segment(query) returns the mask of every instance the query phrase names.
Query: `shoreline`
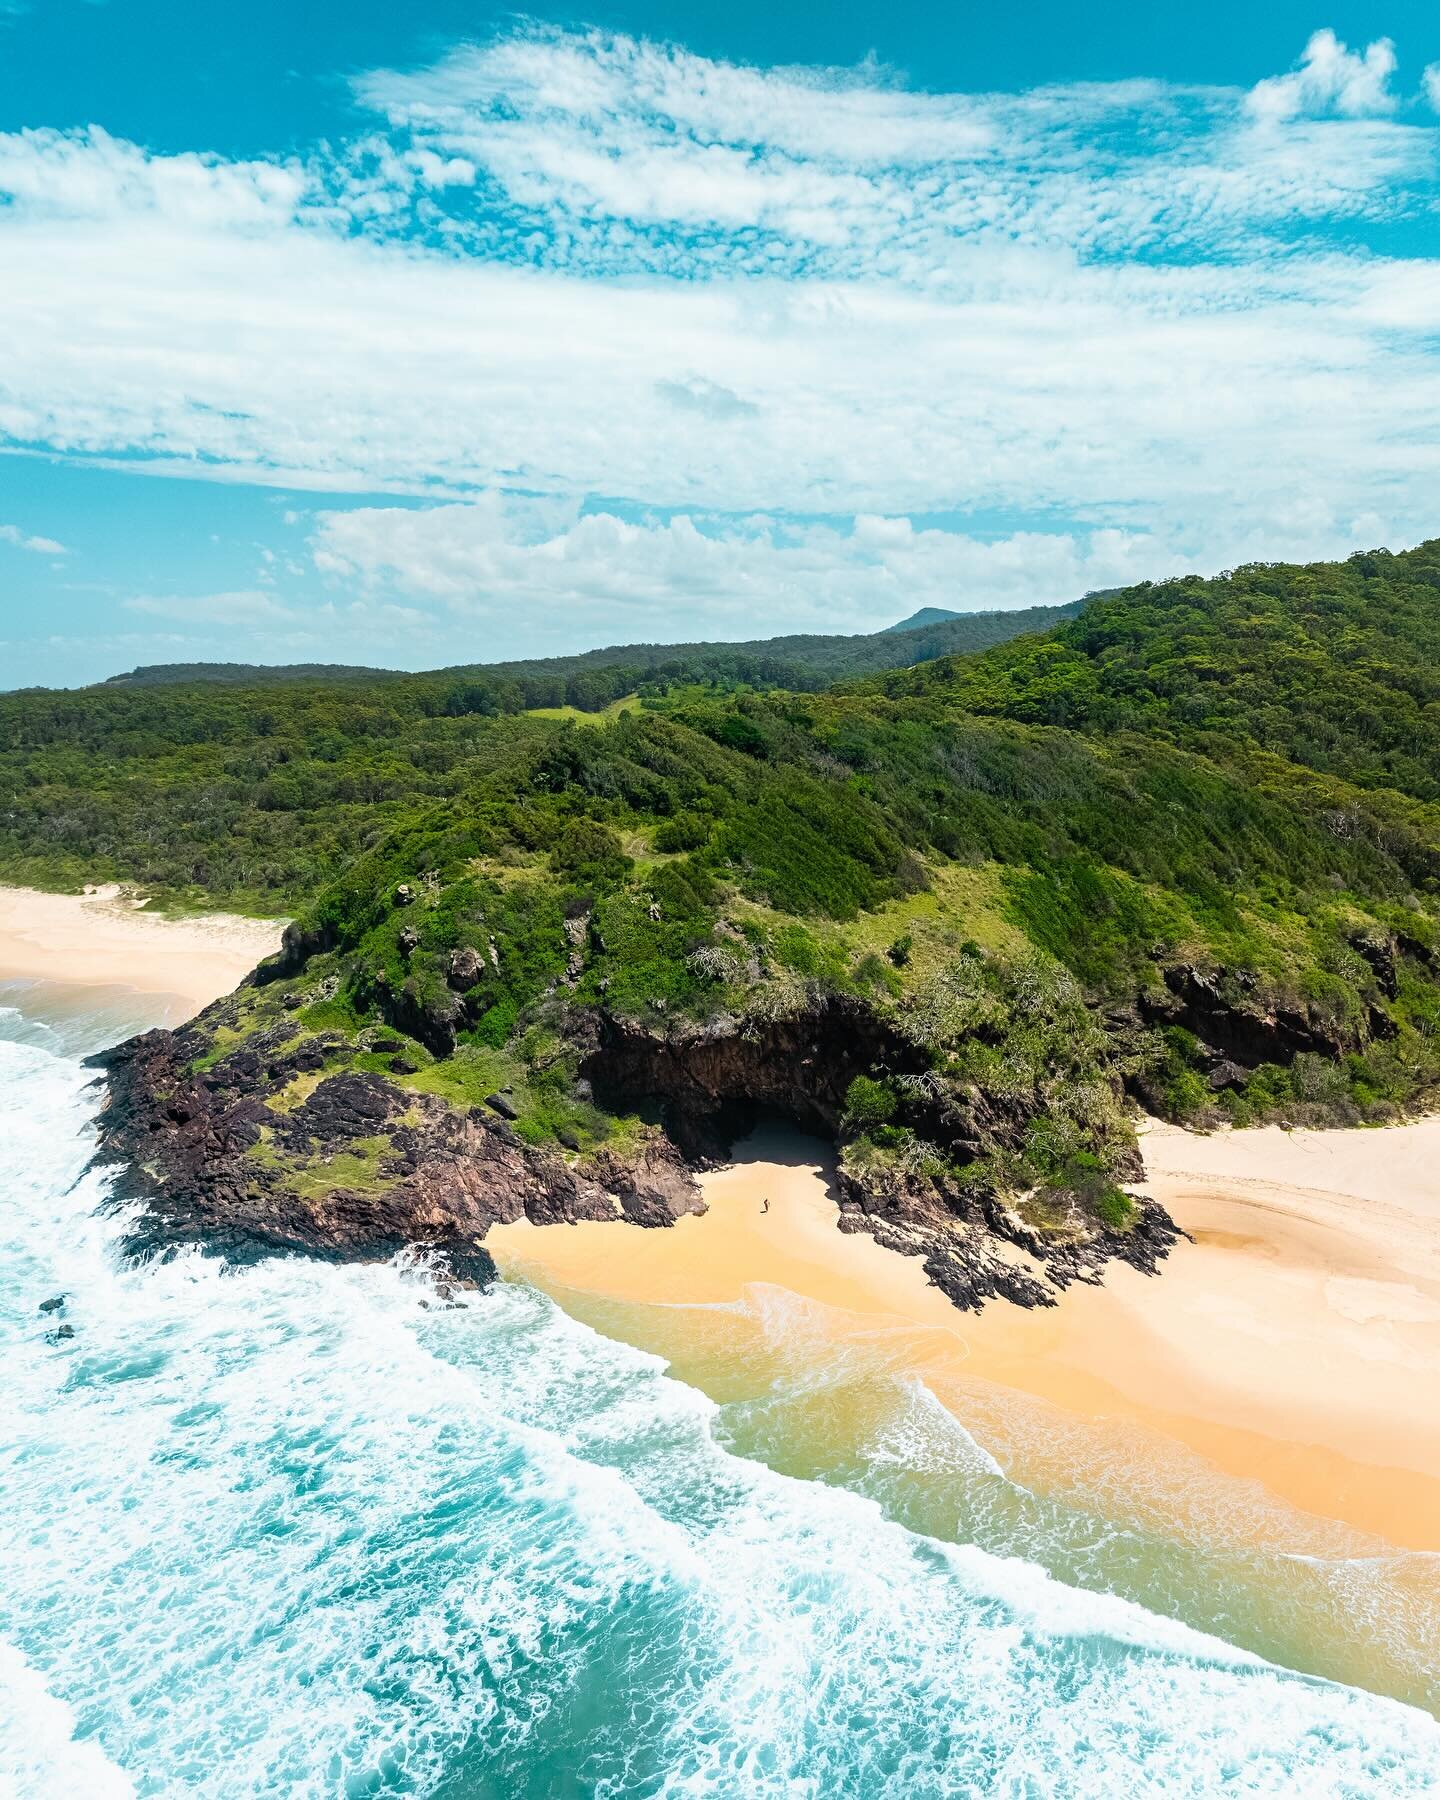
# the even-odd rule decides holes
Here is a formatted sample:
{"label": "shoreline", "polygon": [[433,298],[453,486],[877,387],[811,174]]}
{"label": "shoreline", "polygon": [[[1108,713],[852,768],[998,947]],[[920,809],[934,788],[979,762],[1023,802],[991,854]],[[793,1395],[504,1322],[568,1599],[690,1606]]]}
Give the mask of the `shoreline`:
{"label": "shoreline", "polygon": [[73,996],[80,989],[113,996],[143,997],[153,1024],[178,1025],[236,986],[262,958],[278,949],[283,921],[262,921],[221,913],[174,918],[141,910],[144,901],[117,885],[90,888],[78,896],[0,885],[0,984]]}
{"label": "shoreline", "polygon": [[[1235,1481],[1256,1481],[1293,1507],[1411,1550],[1440,1550],[1440,1418],[1427,1400],[1440,1376],[1440,1192],[1429,1173],[1440,1165],[1440,1116],[1378,1131],[1223,1131],[1204,1138],[1152,1120],[1142,1133],[1148,1189],[1186,1231],[1153,1278],[1115,1261],[1101,1283],[1076,1282],[1053,1308],[1027,1310],[997,1299],[978,1314],[960,1312],[927,1278],[919,1261],[882,1248],[865,1232],[842,1232],[825,1173],[831,1147],[782,1127],[763,1127],[729,1166],[700,1176],[709,1211],[664,1230],[626,1230],[610,1224],[493,1227],[485,1244],[506,1271],[575,1296],[654,1307],[725,1306],[770,1287],[816,1307],[832,1340],[883,1329],[910,1335],[902,1356],[956,1417],[955,1392],[978,1383],[1050,1406],[1100,1439],[1138,1426],[1159,1444],[1180,1445]],[[235,986],[279,941],[281,924],[219,914],[175,920],[142,911],[133,895],[113,886],[71,896],[0,886],[0,990],[20,986],[53,1005],[104,992],[142,1001],[147,1023],[176,1025]]]}
{"label": "shoreline", "polygon": [[884,1249],[865,1233],[841,1233],[824,1174],[825,1145],[768,1127],[738,1150],[739,1161],[701,1177],[709,1211],[664,1230],[627,1230],[608,1224],[494,1227],[486,1240],[502,1269],[555,1293],[653,1307],[729,1306],[768,1286],[818,1307],[821,1337],[835,1345],[894,1331],[897,1354],[961,1423],[977,1389],[1028,1397],[1110,1446],[1141,1429],[1159,1457],[1178,1446],[1232,1482],[1257,1483],[1288,1506],[1406,1551],[1440,1550],[1440,1424],[1430,1400],[1440,1373],[1440,1196],[1427,1192],[1426,1167],[1440,1166],[1440,1117],[1376,1131],[1282,1133],[1276,1128],[1202,1138],[1159,1124],[1143,1133],[1149,1187],[1196,1240],[1177,1244],[1153,1278],[1112,1263],[1102,1285],[1074,1284],[1053,1307],[1028,1311],[996,1299],[979,1314],[958,1312],[913,1260]]}

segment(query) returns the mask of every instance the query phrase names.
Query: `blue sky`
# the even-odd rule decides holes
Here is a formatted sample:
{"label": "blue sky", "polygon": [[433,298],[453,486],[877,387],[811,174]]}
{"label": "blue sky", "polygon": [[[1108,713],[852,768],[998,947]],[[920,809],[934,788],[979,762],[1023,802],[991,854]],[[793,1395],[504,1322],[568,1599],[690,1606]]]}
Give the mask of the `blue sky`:
{"label": "blue sky", "polygon": [[173,0],[0,0],[0,685],[81,683],[146,660],[356,660],[417,668],[630,640],[872,628],[920,605],[1023,606],[1147,576],[1440,535],[1440,273],[1435,262],[1440,134],[1440,16],[1433,7],[1033,7],[640,5],[520,14],[447,1],[204,8],[204,32],[178,32]]}

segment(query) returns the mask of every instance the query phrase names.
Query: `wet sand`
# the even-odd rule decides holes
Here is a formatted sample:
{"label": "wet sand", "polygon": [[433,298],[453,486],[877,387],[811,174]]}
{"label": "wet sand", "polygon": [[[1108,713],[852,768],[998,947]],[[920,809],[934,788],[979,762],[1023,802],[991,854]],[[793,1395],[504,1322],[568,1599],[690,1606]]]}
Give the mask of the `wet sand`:
{"label": "wet sand", "polygon": [[1196,1241],[1180,1244],[1155,1279],[1117,1265],[1101,1287],[1075,1286],[1051,1309],[1027,1311],[996,1301],[978,1315],[957,1312],[914,1262],[878,1247],[867,1235],[839,1233],[819,1143],[776,1128],[752,1138],[733,1167],[703,1177],[709,1212],[658,1232],[604,1224],[496,1229],[487,1240],[503,1267],[553,1291],[667,1305],[732,1303],[767,1283],[820,1306],[836,1339],[886,1326],[910,1333],[904,1355],[935,1395],[959,1413],[963,1390],[981,1383],[1033,1397],[1082,1425],[1095,1441],[1124,1434],[1131,1456],[1138,1426],[1160,1453],[1177,1444],[1205,1459],[1221,1476],[1258,1483],[1290,1506],[1405,1549],[1440,1549],[1440,1209],[1428,1170],[1440,1167],[1440,1119],[1374,1133],[1237,1132],[1204,1139],[1156,1126],[1144,1138],[1151,1187]]}
{"label": "wet sand", "polygon": [[153,1023],[178,1024],[233,988],[261,959],[278,948],[283,921],[259,921],[226,914],[174,919],[143,911],[134,896],[114,886],[93,889],[76,897],[0,886],[0,984],[29,987],[46,1010],[83,988],[89,997],[143,996],[145,1016]]}

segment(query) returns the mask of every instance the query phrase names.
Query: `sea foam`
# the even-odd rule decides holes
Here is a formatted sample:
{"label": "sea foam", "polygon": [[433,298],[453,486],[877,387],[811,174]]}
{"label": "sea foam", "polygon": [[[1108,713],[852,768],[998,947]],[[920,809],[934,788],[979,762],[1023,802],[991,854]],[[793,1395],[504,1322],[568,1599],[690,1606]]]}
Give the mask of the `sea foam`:
{"label": "sea foam", "polygon": [[[1036,1566],[907,1531],[866,1495],[781,1475],[722,1447],[712,1401],[666,1374],[662,1360],[607,1340],[518,1284],[447,1306],[418,1261],[357,1270],[284,1260],[233,1273],[194,1252],[142,1268],[121,1264],[103,1176],[86,1170],[92,1094],[78,1065],[32,1044],[0,1043],[0,1328],[6,1340],[0,1451],[0,1787],[23,1797],[72,1793],[218,1796],[417,1794],[452,1800],[549,1794],[759,1796],[1408,1796],[1440,1790],[1440,1725],[1398,1703],[1288,1673],[1129,1602],[1065,1587]],[[74,1337],[57,1341],[39,1302],[62,1293]]]}

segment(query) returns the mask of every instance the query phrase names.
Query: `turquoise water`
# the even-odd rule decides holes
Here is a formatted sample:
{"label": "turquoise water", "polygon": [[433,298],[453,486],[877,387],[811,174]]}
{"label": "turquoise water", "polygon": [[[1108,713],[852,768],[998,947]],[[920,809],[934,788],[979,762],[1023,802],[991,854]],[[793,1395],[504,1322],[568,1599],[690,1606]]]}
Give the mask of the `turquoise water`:
{"label": "turquoise water", "polygon": [[[598,1334],[531,1289],[513,1285],[446,1307],[418,1265],[351,1270],[282,1261],[232,1274],[195,1255],[139,1270],[117,1262],[103,1176],[86,1172],[93,1095],[75,1058],[78,1027],[60,1040],[9,1015],[0,1032],[0,1792],[23,1797],[139,1795],[718,1796],[1296,1796],[1356,1799],[1440,1793],[1440,1724],[1400,1703],[1291,1673],[1127,1601],[1066,1586],[1029,1562],[908,1530],[864,1493],[783,1474],[725,1449],[713,1401],[667,1374],[663,1361]],[[74,1338],[50,1343],[39,1302],[63,1291]]]}

